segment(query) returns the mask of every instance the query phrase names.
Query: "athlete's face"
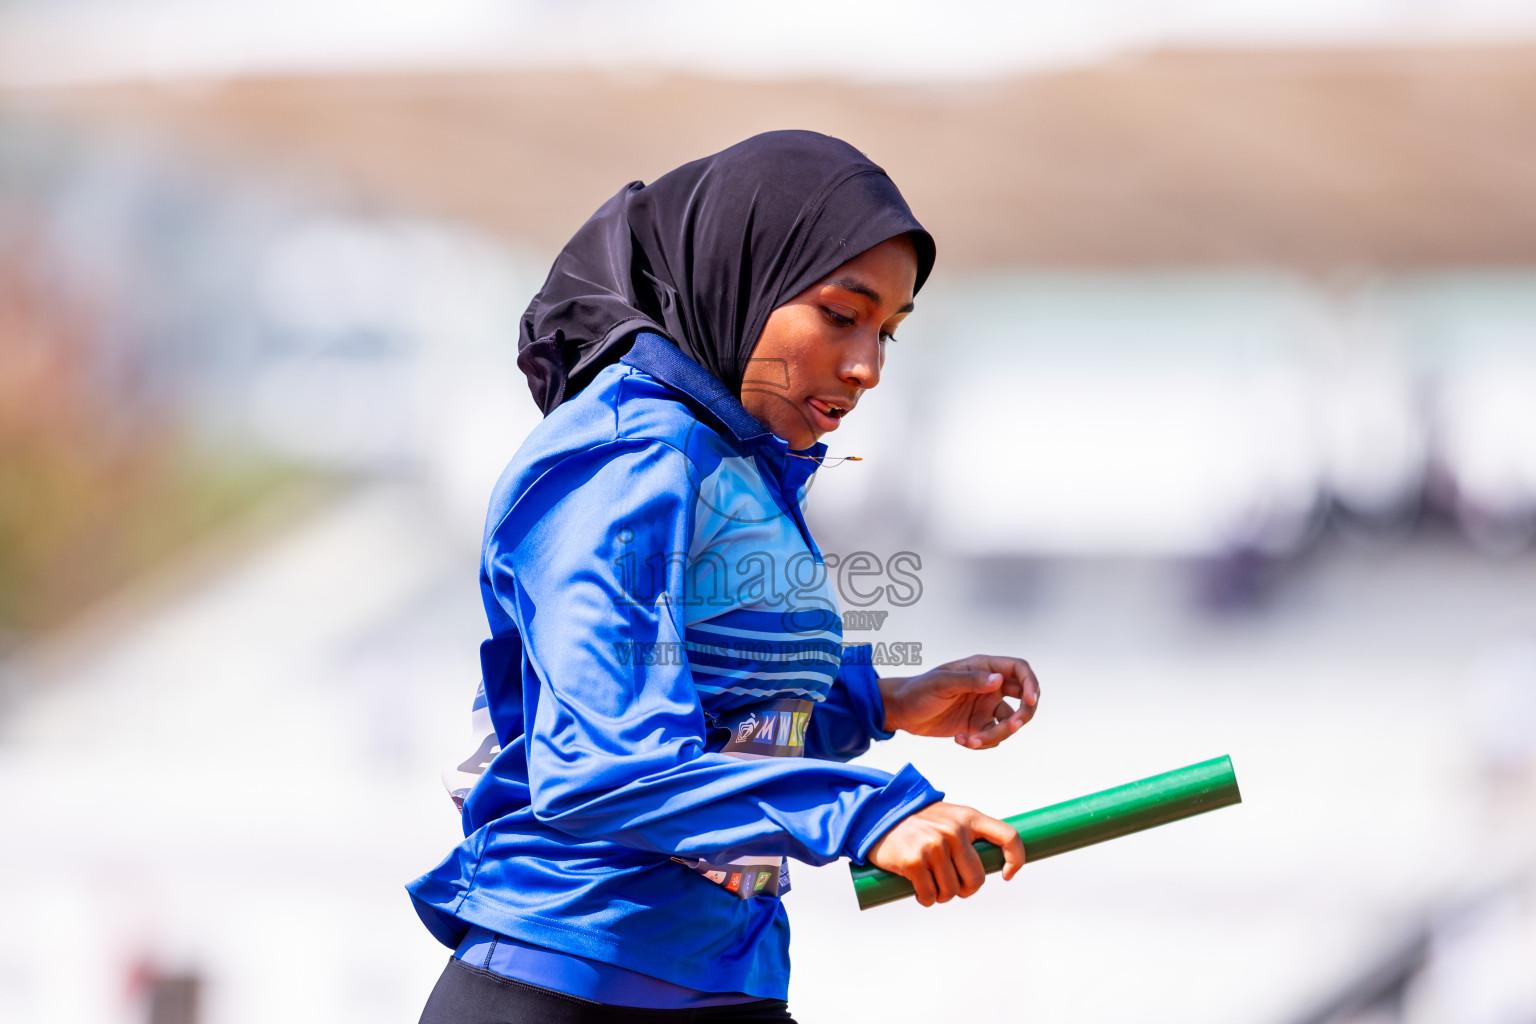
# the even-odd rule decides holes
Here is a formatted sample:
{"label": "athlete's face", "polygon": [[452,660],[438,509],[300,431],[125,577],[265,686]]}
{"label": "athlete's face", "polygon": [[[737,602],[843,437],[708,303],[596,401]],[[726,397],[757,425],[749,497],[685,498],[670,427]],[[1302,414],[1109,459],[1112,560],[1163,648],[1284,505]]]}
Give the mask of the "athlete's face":
{"label": "athlete's face", "polygon": [[878,385],[888,340],[912,308],[918,258],[909,238],[900,235],[871,248],[772,311],[745,367],[741,398],[744,408],[795,449],[805,449],[838,426],[841,418],[851,412],[864,392]]}

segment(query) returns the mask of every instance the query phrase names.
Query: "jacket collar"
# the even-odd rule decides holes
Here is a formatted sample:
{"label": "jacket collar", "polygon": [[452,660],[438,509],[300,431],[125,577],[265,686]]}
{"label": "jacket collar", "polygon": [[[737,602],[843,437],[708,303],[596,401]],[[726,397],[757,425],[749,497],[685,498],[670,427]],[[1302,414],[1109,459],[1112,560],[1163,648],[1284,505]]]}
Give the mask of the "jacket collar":
{"label": "jacket collar", "polygon": [[745,442],[775,437],[768,429],[745,409],[725,385],[664,337],[653,332],[641,331],[621,361],[682,392],[707,408],[737,440]]}
{"label": "jacket collar", "polygon": [[725,385],[664,337],[653,332],[643,331],[638,333],[630,349],[621,361],[681,392],[708,410],[737,441],[767,457],[789,493],[796,494],[819,466],[827,450],[826,445],[819,443],[792,455],[787,442],[777,436],[747,411]]}

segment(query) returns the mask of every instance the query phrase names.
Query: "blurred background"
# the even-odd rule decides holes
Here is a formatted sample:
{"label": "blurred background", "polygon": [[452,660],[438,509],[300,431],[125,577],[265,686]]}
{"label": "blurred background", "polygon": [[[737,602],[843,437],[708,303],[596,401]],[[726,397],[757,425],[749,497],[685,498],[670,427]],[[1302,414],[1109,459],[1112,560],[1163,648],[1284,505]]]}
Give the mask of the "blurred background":
{"label": "blurred background", "polygon": [[792,1008],[802,1020],[930,1021],[967,1015],[1053,1021],[1536,1023],[1536,8],[1510,0],[1093,0],[1064,4],[788,2],[767,6],[394,0],[7,0],[0,11],[0,1021],[162,1024],[414,1020],[447,955],[417,923],[401,886],[439,861],[460,835],[437,772],[463,745],[485,627],[475,580],[480,523],[492,481],[539,416],[515,367],[516,323],[559,245],[616,189],[769,128],[812,128],[848,139],[888,169],[939,242],[939,266],[890,355],[882,385],[834,437],[833,452],[864,457],[820,473],[809,505],[825,550],[917,565],[918,590],[886,591],[852,641],[921,643],[926,666],[980,650],[1027,656],[1043,680],[1042,711],[1023,736],[993,752],[898,738],[867,757],[882,768],[913,761],[953,798],[1003,816],[1229,752],[1246,795],[1240,807],[1042,863],[960,905],[856,910],[845,867],[795,870]]}

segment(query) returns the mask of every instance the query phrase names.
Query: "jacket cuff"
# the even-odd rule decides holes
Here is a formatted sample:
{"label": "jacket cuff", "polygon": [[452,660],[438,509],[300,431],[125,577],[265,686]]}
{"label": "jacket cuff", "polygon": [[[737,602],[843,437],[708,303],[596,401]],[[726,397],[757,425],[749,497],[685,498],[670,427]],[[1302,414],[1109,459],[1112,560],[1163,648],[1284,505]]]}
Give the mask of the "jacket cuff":
{"label": "jacket cuff", "polygon": [[870,644],[854,645],[864,649],[862,655],[845,658],[842,668],[842,681],[849,695],[850,706],[858,720],[872,739],[884,741],[893,737],[896,732],[884,730],[885,708],[879,685],[879,678],[869,658]]}
{"label": "jacket cuff", "polygon": [[857,864],[865,863],[869,849],[901,819],[928,805],[943,800],[944,794],[933,787],[911,764],[906,764],[883,789],[860,809],[850,829],[844,848],[844,855]]}

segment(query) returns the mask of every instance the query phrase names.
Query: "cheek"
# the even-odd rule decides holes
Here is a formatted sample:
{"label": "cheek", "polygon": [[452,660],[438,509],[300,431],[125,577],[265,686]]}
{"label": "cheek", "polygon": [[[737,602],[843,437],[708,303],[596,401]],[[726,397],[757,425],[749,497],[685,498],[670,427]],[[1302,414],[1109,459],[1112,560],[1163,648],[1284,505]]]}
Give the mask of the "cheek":
{"label": "cheek", "polygon": [[794,330],[785,334],[781,354],[785,361],[789,386],[793,390],[815,389],[820,379],[835,369],[835,348],[812,316],[800,317]]}
{"label": "cheek", "polygon": [[808,311],[802,307],[793,304],[776,308],[769,316],[751,353],[751,358],[769,360],[794,360],[802,357],[807,349],[809,336],[814,333],[815,324]]}
{"label": "cheek", "polygon": [[798,354],[791,371],[792,384],[797,385],[801,391],[808,394],[826,389],[838,376],[838,357],[834,346],[822,337],[809,338]]}

